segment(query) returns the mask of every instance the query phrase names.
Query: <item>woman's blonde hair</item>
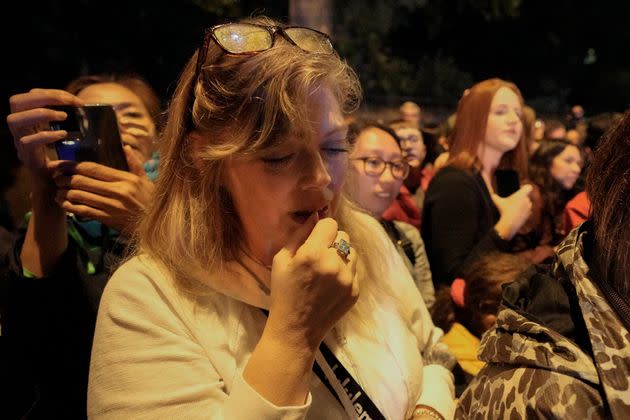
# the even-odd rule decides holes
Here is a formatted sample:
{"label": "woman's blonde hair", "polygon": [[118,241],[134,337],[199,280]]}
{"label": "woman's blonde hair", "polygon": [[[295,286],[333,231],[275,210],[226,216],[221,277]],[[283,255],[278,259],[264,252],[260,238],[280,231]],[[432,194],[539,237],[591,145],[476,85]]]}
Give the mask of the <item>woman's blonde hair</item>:
{"label": "woman's blonde hair", "polygon": [[[193,80],[198,52],[191,58],[183,71],[169,107],[168,119],[161,144],[160,174],[156,185],[155,200],[139,228],[136,244],[141,252],[149,254],[172,276],[177,285],[188,291],[197,291],[199,273],[222,273],[226,263],[238,258],[243,232],[229,192],[225,186],[225,162],[234,157],[256,157],[264,149],[290,138],[301,138],[299,134],[311,130],[313,123],[308,112],[309,97],[318,89],[330,89],[345,113],[357,108],[362,93],[357,76],[337,54],[307,53],[276,35],[275,45],[270,49],[247,56],[226,55],[214,42],[210,43],[198,80]],[[341,228],[362,237],[357,243],[370,240],[360,227],[353,228],[346,211],[348,204],[344,198],[336,218]],[[279,23],[263,17],[244,21],[276,27]],[[192,132],[200,134],[200,140],[190,140]]]}

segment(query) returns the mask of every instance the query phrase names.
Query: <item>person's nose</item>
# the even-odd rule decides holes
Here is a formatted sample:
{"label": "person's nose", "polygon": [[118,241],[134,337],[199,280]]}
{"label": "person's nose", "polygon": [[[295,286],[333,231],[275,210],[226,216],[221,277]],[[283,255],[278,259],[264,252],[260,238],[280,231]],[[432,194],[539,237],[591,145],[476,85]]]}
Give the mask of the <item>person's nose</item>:
{"label": "person's nose", "polygon": [[581,166],[577,163],[573,163],[571,166],[572,171],[576,174],[579,175],[581,171]]}
{"label": "person's nose", "polygon": [[392,173],[391,170],[391,165],[390,165],[386,163],[385,166],[383,173],[381,174],[379,178],[379,182],[382,184],[390,184],[396,182],[396,178],[394,178]]}
{"label": "person's nose", "polygon": [[307,170],[304,187],[307,189],[323,189],[329,185],[332,181],[328,166],[320,153],[314,153],[308,157]]}
{"label": "person's nose", "polygon": [[508,124],[512,126],[513,126],[519,123],[520,122],[520,118],[518,114],[514,111],[512,111],[508,113]]}

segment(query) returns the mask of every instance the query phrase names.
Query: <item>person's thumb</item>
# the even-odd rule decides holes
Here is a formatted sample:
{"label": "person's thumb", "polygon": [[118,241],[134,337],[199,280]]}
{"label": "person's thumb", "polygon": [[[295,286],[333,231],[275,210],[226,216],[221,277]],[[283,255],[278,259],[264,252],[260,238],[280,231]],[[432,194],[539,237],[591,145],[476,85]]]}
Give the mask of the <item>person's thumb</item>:
{"label": "person's thumb", "polygon": [[497,208],[499,209],[503,208],[503,203],[504,205],[505,198],[501,197],[498,195],[494,193],[492,193],[491,196],[492,200]]}
{"label": "person's thumb", "polygon": [[130,172],[140,177],[146,177],[146,173],[144,169],[144,164],[139,158],[133,151],[132,147],[128,145],[124,145],[124,150],[129,169]]}
{"label": "person's thumb", "polygon": [[308,238],[311,234],[315,226],[319,220],[318,213],[313,211],[313,214],[307,219],[305,223],[300,226],[293,233],[281,251],[281,252],[287,252],[290,256],[294,256],[297,251]]}

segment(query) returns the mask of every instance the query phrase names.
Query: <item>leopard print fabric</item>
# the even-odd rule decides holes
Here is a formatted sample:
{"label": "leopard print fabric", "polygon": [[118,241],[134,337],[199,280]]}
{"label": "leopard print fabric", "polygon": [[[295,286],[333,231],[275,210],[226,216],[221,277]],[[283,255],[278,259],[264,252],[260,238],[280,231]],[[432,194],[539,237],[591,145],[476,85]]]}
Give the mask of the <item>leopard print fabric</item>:
{"label": "leopard print fabric", "polygon": [[577,418],[597,419],[602,418],[630,419],[630,335],[596,286],[588,277],[589,269],[583,257],[583,232],[575,228],[559,246],[551,273],[554,278],[567,277],[575,287],[582,315],[586,324],[593,353],[592,357],[567,338],[507,307],[502,307],[495,327],[486,333],[482,339],[478,356],[486,365],[460,397],[455,417],[468,419]]}

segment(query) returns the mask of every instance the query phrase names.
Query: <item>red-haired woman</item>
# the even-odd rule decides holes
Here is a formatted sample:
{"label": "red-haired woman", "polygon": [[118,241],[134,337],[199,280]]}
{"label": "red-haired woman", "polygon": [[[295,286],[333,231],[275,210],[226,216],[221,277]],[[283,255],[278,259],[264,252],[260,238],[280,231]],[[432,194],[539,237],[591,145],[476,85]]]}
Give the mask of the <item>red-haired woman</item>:
{"label": "red-haired woman", "polygon": [[488,252],[509,250],[509,241],[529,217],[531,210],[530,192],[532,187],[527,184],[505,199],[496,195],[495,169],[514,169],[521,179],[525,178],[527,153],[527,147],[524,138],[522,117],[523,99],[519,89],[512,83],[496,78],[478,83],[465,92],[459,103],[456,122],[450,141],[451,146],[449,160],[433,179],[427,192],[423,214],[422,232],[436,285],[447,284],[461,275],[466,266]]}

